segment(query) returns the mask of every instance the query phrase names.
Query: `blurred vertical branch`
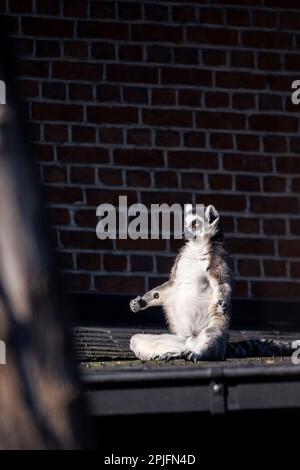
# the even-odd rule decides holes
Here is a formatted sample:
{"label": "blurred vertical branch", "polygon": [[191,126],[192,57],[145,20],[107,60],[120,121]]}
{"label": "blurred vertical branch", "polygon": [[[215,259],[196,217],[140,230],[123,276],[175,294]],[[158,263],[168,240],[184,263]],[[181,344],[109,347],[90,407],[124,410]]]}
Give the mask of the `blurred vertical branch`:
{"label": "blurred vertical branch", "polygon": [[25,141],[13,84],[14,80],[11,69],[7,42],[3,35],[3,26],[0,22],[1,40],[0,79],[5,81],[7,88],[8,105],[0,105],[0,305],[0,339],[6,343],[6,364],[0,366],[0,449],[71,449],[85,447],[86,432],[79,385],[77,379],[76,370],[72,361],[64,320],[64,310],[58,290],[58,286],[53,259],[48,243],[43,223],[38,190],[34,179],[32,166]]}

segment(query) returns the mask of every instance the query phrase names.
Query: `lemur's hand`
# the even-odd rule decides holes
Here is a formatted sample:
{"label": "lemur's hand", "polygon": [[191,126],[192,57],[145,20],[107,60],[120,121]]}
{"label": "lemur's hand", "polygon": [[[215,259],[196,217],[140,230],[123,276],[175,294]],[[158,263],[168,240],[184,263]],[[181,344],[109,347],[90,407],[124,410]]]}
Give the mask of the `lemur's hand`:
{"label": "lemur's hand", "polygon": [[136,297],[136,298],[130,301],[130,306],[131,310],[135,313],[139,311],[141,307],[141,302],[142,298],[139,296]]}

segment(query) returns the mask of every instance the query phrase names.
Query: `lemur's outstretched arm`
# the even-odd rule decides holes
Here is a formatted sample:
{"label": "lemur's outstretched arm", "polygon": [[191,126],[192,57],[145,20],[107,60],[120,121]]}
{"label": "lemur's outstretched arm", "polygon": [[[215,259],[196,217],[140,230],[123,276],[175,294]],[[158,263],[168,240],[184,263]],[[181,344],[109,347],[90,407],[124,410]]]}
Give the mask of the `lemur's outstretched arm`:
{"label": "lemur's outstretched arm", "polygon": [[172,285],[171,281],[168,281],[163,284],[145,293],[142,297],[138,296],[130,302],[130,307],[133,312],[137,312],[140,310],[144,310],[149,307],[156,306],[162,306],[165,301]]}

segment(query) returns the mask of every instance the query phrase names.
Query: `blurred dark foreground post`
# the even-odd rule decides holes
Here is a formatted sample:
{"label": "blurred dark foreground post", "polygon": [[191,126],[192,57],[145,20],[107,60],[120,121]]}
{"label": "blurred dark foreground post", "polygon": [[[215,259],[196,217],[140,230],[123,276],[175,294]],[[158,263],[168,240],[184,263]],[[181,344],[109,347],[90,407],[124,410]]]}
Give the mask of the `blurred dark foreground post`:
{"label": "blurred dark foreground post", "polygon": [[[82,409],[80,389],[71,355],[63,319],[64,311],[58,291],[53,260],[48,244],[39,203],[39,195],[33,175],[32,166],[23,135],[23,131],[16,100],[7,42],[3,36],[3,28],[0,22],[0,79],[6,83],[8,106],[0,104],[0,331],[1,349],[0,366],[0,449],[75,449],[86,447],[87,432],[83,428],[85,421]],[[6,346],[6,355],[3,347],[4,341]]]}

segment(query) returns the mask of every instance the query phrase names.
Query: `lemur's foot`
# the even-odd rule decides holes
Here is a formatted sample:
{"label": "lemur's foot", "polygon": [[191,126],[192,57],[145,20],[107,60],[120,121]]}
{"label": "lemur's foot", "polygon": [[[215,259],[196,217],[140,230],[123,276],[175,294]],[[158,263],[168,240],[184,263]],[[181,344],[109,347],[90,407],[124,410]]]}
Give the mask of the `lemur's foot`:
{"label": "lemur's foot", "polygon": [[131,310],[135,313],[139,311],[140,309],[145,308],[147,304],[143,298],[139,296],[136,297],[136,298],[130,301],[130,306]]}
{"label": "lemur's foot", "polygon": [[217,302],[216,311],[219,314],[223,314],[227,311],[228,307],[228,302],[227,302],[224,300],[220,300]]}
{"label": "lemur's foot", "polygon": [[193,352],[187,352],[183,354],[183,358],[187,361],[191,361],[195,363],[196,363],[202,360],[202,358],[200,354],[197,354]]}

